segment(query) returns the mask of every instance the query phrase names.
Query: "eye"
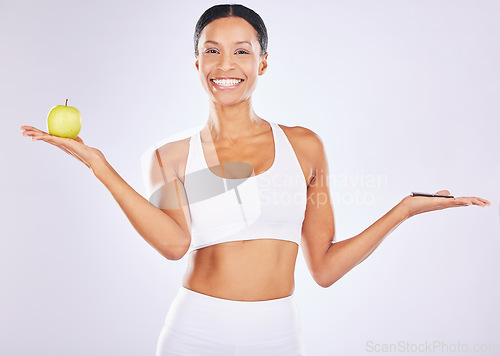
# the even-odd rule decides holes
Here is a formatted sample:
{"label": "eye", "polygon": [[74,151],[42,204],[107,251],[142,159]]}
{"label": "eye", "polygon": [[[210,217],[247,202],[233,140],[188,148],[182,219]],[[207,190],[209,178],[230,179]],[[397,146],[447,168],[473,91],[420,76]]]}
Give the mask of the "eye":
{"label": "eye", "polygon": [[[242,52],[242,54],[249,54],[249,52],[245,50],[237,50],[236,52],[238,53]],[[209,49],[204,52],[206,53],[215,53],[211,51],[218,51],[215,49]]]}

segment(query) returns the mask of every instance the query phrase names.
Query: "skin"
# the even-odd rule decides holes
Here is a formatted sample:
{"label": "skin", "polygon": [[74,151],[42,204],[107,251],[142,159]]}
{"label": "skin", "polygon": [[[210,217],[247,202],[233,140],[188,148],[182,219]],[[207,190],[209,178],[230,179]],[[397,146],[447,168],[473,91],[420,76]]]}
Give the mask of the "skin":
{"label": "skin", "polygon": [[[258,77],[264,74],[267,68],[267,60],[268,54],[261,56],[261,51],[256,32],[250,24],[240,17],[220,18],[207,25],[202,31],[198,45],[198,54],[195,63],[202,85],[209,97],[209,116],[203,134],[212,136],[211,141],[217,143],[226,141],[230,144],[236,143],[239,138],[253,136],[269,129],[268,125],[261,126],[265,122],[253,111],[251,96],[256,88]],[[209,79],[214,77],[236,77],[244,80],[236,90],[216,90]],[[238,41],[246,41],[251,43],[234,44]],[[215,41],[219,44],[209,43],[204,43],[208,41]]]}
{"label": "skin", "polygon": [[[231,171],[225,162],[244,162],[252,167],[251,175],[258,175],[270,168],[274,159],[274,141],[269,123],[258,116],[252,108],[251,96],[257,85],[258,76],[263,75],[267,67],[267,53],[261,57],[256,31],[242,18],[223,18],[212,22],[203,30],[199,43],[199,54],[195,62],[201,82],[209,97],[209,118],[201,133],[202,145],[206,161],[213,174],[224,177],[245,172]],[[328,159],[321,139],[315,132],[303,127],[288,127],[280,125],[291,144],[301,167],[307,186],[307,198],[306,214],[303,224],[301,245],[307,265],[314,280],[322,287],[328,287],[369,256],[382,241],[403,221],[418,214],[453,207],[474,205],[483,207],[491,204],[488,200],[479,197],[437,198],[406,196],[386,214],[358,235],[339,242],[335,242],[335,226],[328,182],[329,178]],[[31,126],[22,126],[23,135],[52,144],[84,163],[110,191],[138,232],[165,257],[172,260],[180,259],[186,254],[190,241],[190,220],[183,182],[189,139],[167,144],[159,150],[167,180],[165,196],[173,201],[172,208],[160,209],[152,206],[128,185],[114,170],[99,150],[85,145],[81,138],[71,139],[56,137]],[[186,288],[208,295],[226,299],[247,301],[266,300],[290,296],[294,290],[294,271],[298,249],[297,244],[289,241],[264,239],[221,243],[193,251],[188,257],[188,266],[182,282]],[[211,77],[229,76],[245,79],[238,88],[228,91],[216,90],[210,82]],[[450,194],[449,190],[440,190],[437,194]],[[247,41],[251,44],[235,44],[236,41]],[[206,44],[207,40],[219,42]],[[167,237],[163,231],[171,232]]]}
{"label": "skin", "polygon": [[[267,53],[262,56],[257,34],[253,27],[242,18],[230,17],[215,20],[205,27],[201,34],[195,63],[202,85],[209,97],[209,115],[206,126],[201,130],[202,145],[209,166],[214,174],[225,177],[224,162],[244,162],[250,164],[253,169],[252,175],[258,175],[271,167],[274,159],[274,142],[270,125],[253,111],[251,98],[257,84],[258,76],[263,75],[267,68]],[[183,279],[184,287],[202,293],[221,298],[237,300],[263,300],[279,298],[292,294],[294,289],[294,269],[299,245],[289,241],[270,239],[234,241],[210,246],[193,251],[189,256],[187,269]],[[217,90],[209,80],[214,77],[235,77],[244,80],[235,90]],[[304,156],[302,163],[306,181],[312,180],[311,163]],[[243,170],[232,174],[239,177],[244,174]],[[239,41],[246,41],[250,43],[235,43]],[[216,153],[211,157],[208,152]]]}

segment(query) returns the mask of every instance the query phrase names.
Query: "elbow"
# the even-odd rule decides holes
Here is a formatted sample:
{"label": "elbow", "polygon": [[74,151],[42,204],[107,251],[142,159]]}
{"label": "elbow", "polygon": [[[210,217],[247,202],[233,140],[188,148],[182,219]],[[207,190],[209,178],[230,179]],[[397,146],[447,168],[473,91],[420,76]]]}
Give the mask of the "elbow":
{"label": "elbow", "polygon": [[330,280],[325,282],[319,283],[317,284],[324,288],[328,288],[334,284],[334,283],[338,281],[338,279],[333,279],[335,280]]}
{"label": "elbow", "polygon": [[162,251],[160,251],[161,255],[167,259],[168,260],[176,261],[181,259],[185,256],[189,249],[191,239],[186,237],[181,243],[173,245],[166,246]]}
{"label": "elbow", "polygon": [[168,260],[176,261],[181,259],[187,253],[188,249],[189,248],[172,248],[167,251],[165,251],[161,253],[163,257],[164,257]]}
{"label": "elbow", "polygon": [[183,256],[178,255],[172,256],[174,255],[166,255],[168,256],[163,256],[168,260],[173,261],[177,261],[181,259]]}
{"label": "elbow", "polygon": [[340,277],[333,275],[330,273],[329,275],[325,273],[315,273],[313,276],[315,281],[320,287],[324,288],[328,288],[334,284],[334,283],[340,279]]}
{"label": "elbow", "polygon": [[329,288],[331,285],[332,284],[317,281],[317,283],[320,287],[325,288]]}
{"label": "elbow", "polygon": [[[314,272],[313,276],[316,283],[323,288],[328,288],[340,279],[345,273],[342,268],[342,265],[336,262],[334,263],[326,257],[321,260]],[[336,242],[333,242],[329,247],[333,246]],[[328,257],[331,258],[331,256]]]}
{"label": "elbow", "polygon": [[319,286],[323,288],[327,288],[331,286],[332,283],[330,283],[324,274],[325,273],[321,273],[318,271],[314,271],[312,274],[312,276],[314,280]]}
{"label": "elbow", "polygon": [[328,288],[334,283],[326,280],[321,279],[317,279],[316,282],[320,287],[324,288]]}
{"label": "elbow", "polygon": [[176,261],[181,259],[184,255],[184,254],[172,252],[172,251],[167,252],[169,253],[162,253],[162,256],[166,258],[167,260]]}
{"label": "elbow", "polygon": [[316,283],[323,288],[328,288],[334,284],[338,279],[334,279],[336,280],[316,280]]}

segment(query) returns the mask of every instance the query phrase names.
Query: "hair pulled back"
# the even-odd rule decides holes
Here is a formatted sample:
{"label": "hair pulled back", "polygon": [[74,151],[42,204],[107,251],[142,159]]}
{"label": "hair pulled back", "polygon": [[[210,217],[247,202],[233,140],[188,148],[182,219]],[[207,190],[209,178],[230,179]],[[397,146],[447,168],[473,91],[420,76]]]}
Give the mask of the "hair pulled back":
{"label": "hair pulled back", "polygon": [[267,53],[268,40],[267,29],[261,17],[254,11],[240,4],[222,4],[218,5],[215,5],[206,10],[199,19],[195,27],[194,40],[195,57],[199,56],[198,47],[199,39],[202,31],[206,26],[216,19],[230,17],[239,17],[245,20],[256,30],[258,39],[261,49],[261,57]]}

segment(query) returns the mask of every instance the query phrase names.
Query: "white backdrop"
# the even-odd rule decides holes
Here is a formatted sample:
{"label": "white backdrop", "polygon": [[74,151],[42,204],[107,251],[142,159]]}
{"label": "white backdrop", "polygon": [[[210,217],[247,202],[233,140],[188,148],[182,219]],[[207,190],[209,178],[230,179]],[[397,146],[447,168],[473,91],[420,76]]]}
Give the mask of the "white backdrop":
{"label": "white backdrop", "polygon": [[[463,207],[421,214],[401,224],[370,257],[326,290],[313,282],[300,251],[296,269],[296,290],[308,356],[338,355],[397,354],[432,346],[437,354],[453,354],[480,343],[484,355],[500,353],[499,267],[500,231],[499,107],[500,87],[500,1],[454,1],[335,1],[317,1],[246,1],[264,20],[269,32],[268,67],[253,96],[255,112],[265,119],[290,126],[304,126],[318,133],[326,145],[331,173],[331,185],[338,241],[362,232],[412,191],[434,192],[447,188],[454,196],[478,196],[491,200],[491,207]],[[0,117],[6,133],[2,141],[0,273],[0,355],[29,355],[152,355],[168,308],[181,283],[187,259],[168,261],[156,252],[136,232],[106,188],[80,162],[51,145],[21,136],[20,125],[32,125],[46,130],[47,112],[67,99],[82,112],[83,127],[80,135],[88,145],[99,148],[118,172],[135,190],[144,195],[140,158],[145,149],[161,139],[203,124],[208,116],[208,100],[195,70],[192,37],[197,19],[214,1],[48,1],[0,0]],[[399,352],[378,352],[387,344],[397,344]]]}

